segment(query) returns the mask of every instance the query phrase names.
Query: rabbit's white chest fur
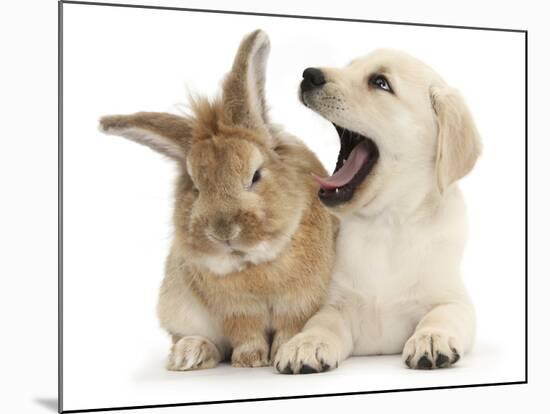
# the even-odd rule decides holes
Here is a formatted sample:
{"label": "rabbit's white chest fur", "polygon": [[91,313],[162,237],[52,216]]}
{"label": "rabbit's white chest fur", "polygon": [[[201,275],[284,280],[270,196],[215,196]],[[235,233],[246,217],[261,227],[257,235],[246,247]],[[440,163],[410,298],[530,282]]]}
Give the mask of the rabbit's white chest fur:
{"label": "rabbit's white chest fur", "polygon": [[205,267],[208,270],[220,276],[224,276],[234,272],[242,271],[248,265],[253,265],[275,259],[282,249],[287,243],[283,240],[272,243],[266,241],[262,241],[243,255],[231,255],[230,253],[226,255],[212,256],[190,257],[187,259]]}
{"label": "rabbit's white chest fur", "polygon": [[[234,272],[242,271],[246,267],[252,265],[256,265],[276,259],[281,253],[289,245],[290,239],[286,233],[269,241],[265,240],[260,242],[240,255],[232,255],[229,253],[225,255],[211,256],[198,256],[188,255],[187,261],[203,266],[208,270],[222,277]],[[293,234],[298,227],[301,216],[296,216],[289,226],[289,234]]]}

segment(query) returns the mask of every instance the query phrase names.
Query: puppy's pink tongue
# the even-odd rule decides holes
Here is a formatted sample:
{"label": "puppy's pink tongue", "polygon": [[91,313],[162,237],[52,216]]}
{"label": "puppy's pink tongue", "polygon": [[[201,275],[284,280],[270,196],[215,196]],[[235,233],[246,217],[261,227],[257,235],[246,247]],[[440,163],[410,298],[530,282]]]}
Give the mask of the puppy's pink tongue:
{"label": "puppy's pink tongue", "polygon": [[369,155],[365,145],[359,142],[352,151],[342,167],[332,176],[324,178],[314,175],[312,176],[323,189],[332,189],[340,187],[350,182],[367,160]]}

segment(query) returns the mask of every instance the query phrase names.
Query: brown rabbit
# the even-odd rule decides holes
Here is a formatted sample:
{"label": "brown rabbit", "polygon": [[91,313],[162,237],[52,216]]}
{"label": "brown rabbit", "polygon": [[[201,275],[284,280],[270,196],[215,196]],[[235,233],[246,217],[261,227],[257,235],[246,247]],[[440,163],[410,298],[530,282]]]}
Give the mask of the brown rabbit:
{"label": "brown rabbit", "polygon": [[310,174],[326,175],[320,162],[305,145],[269,122],[265,100],[265,67],[270,47],[267,35],[258,30],[245,37],[240,46],[232,68],[224,81],[221,99],[210,102],[204,99],[193,102],[193,116],[185,117],[164,113],[143,112],[132,115],[118,115],[102,117],[100,128],[108,134],[120,135],[150,147],[174,159],[179,166],[174,217],[175,235],[166,266],[166,274],[160,292],[158,312],[162,327],[171,333],[173,344],[166,368],[172,370],[188,370],[213,367],[231,354],[232,365],[240,367],[267,366],[279,346],[301,330],[307,319],[318,310],[325,299],[334,258],[336,222],[321,205],[317,196],[318,187]]}

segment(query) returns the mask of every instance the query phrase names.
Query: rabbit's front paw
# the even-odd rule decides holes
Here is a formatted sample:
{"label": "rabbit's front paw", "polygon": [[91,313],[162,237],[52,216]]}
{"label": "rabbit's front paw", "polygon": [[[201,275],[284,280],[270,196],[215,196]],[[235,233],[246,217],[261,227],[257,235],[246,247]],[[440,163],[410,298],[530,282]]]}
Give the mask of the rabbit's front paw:
{"label": "rabbit's front paw", "polygon": [[221,354],[215,345],[206,338],[198,336],[187,336],[182,338],[172,346],[172,350],[168,358],[166,365],[166,369],[173,371],[182,371],[211,368],[216,366],[221,359]]}
{"label": "rabbit's front paw", "polygon": [[234,348],[231,359],[232,366],[237,367],[261,367],[270,365],[268,356],[269,354],[269,347],[267,342],[259,342],[247,343],[238,346]]}

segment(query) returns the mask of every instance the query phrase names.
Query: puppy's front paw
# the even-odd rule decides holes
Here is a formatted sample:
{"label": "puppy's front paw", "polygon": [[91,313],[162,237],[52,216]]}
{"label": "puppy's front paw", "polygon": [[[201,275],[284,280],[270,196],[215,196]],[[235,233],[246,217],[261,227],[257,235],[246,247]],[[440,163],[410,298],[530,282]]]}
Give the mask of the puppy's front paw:
{"label": "puppy's front paw", "polygon": [[338,367],[338,363],[340,359],[340,353],[337,345],[332,338],[303,333],[297,335],[280,347],[274,360],[274,365],[278,372],[285,374],[304,374],[324,372]]}
{"label": "puppy's front paw", "polygon": [[442,368],[449,367],[457,362],[463,356],[463,347],[458,339],[442,331],[435,331],[423,330],[415,333],[405,344],[402,356],[403,361],[409,368],[420,369]]}
{"label": "puppy's front paw", "polygon": [[272,342],[270,352],[270,361],[274,361],[278,351],[282,344],[283,344],[289,341],[293,336],[297,334],[297,332],[289,333],[290,332],[281,331],[277,331],[274,336]]}
{"label": "puppy's front paw", "polygon": [[260,342],[262,343],[245,343],[234,348],[231,359],[232,366],[237,367],[245,367],[249,368],[266,366],[270,365],[269,360],[269,347],[267,343]]}
{"label": "puppy's front paw", "polygon": [[198,336],[186,336],[177,341],[173,346],[165,367],[172,371],[182,371],[211,368],[216,366],[221,359],[221,354],[215,345],[206,338]]}

